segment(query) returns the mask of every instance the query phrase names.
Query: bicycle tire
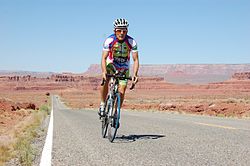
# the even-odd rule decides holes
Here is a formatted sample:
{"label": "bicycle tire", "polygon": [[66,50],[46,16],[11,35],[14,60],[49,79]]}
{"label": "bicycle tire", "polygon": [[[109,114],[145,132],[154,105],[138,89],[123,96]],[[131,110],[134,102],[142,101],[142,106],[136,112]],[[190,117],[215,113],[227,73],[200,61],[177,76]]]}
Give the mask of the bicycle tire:
{"label": "bicycle tire", "polygon": [[102,120],[102,124],[101,128],[102,126],[101,132],[102,130],[102,137],[105,138],[106,136],[107,131],[109,122],[108,121],[108,113],[110,108],[110,104],[106,104],[108,103],[108,97],[105,102],[105,115],[106,116],[102,117],[101,122]]}
{"label": "bicycle tire", "polygon": [[[118,93],[120,92],[116,93],[115,98],[113,105],[113,109],[115,105],[116,102],[117,104],[116,116],[113,116],[109,118],[108,131],[108,138],[110,142],[113,142],[116,136],[116,135],[118,128],[120,116],[120,93]],[[115,112],[114,110],[113,114]]]}
{"label": "bicycle tire", "polygon": [[105,138],[106,136],[108,125],[108,118],[107,117],[103,117],[102,120],[102,137]]}

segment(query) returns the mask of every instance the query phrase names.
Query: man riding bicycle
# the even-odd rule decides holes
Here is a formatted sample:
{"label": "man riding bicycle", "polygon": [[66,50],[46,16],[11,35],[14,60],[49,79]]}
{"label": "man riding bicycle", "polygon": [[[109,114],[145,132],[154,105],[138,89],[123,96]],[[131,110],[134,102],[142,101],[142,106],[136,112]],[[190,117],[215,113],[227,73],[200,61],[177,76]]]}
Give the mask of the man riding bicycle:
{"label": "man riding bicycle", "polygon": [[[108,91],[109,79],[107,79],[106,74],[114,74],[116,71],[124,73],[128,78],[129,76],[130,58],[130,52],[132,52],[132,57],[134,62],[133,71],[133,83],[136,84],[138,80],[138,75],[137,77],[139,66],[139,60],[138,55],[137,44],[135,40],[127,34],[128,32],[128,27],[129,25],[127,20],[125,19],[116,19],[113,24],[114,26],[114,34],[110,35],[105,41],[103,47],[101,64],[102,72],[102,77],[105,82],[104,86],[101,86],[100,92],[101,94],[101,100],[99,112],[98,112],[100,116],[104,116],[105,102],[106,97],[108,93]],[[125,93],[127,85],[128,80],[119,80],[119,91],[121,95],[121,107],[124,100]]]}

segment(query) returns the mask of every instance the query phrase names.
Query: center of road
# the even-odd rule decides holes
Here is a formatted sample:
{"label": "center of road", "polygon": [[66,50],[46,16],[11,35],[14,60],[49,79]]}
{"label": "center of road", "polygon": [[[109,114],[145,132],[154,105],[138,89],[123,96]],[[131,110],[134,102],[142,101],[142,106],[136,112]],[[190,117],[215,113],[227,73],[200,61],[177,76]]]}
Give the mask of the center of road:
{"label": "center of road", "polygon": [[220,125],[212,124],[205,123],[193,122],[195,124],[201,125],[214,127],[227,129],[236,130],[237,128],[232,127],[228,126],[224,126]]}

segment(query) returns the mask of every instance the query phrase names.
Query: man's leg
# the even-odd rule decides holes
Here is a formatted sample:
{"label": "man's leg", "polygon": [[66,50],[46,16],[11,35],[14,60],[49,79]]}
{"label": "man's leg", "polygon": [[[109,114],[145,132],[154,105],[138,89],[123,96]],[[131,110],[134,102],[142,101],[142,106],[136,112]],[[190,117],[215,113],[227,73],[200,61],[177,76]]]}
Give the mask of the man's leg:
{"label": "man's leg", "polygon": [[[106,97],[108,93],[108,87],[110,78],[107,78],[106,82],[105,83],[103,87],[102,85],[100,89],[101,99],[101,103],[104,103],[106,99]],[[114,72],[112,71],[115,71],[115,68],[112,63],[108,64],[107,63],[106,69],[108,74],[113,74]]]}
{"label": "man's leg", "polygon": [[[120,102],[121,100],[120,107],[121,109],[124,100],[126,88],[128,86],[125,84],[126,85],[122,84],[124,85],[120,84],[119,85],[119,90],[121,99]],[[120,126],[120,122],[118,125],[118,129]],[[115,105],[116,110],[117,110],[117,105]],[[117,112],[114,113],[116,114]]]}
{"label": "man's leg", "polygon": [[125,93],[127,85],[121,84],[119,86],[119,90],[121,97],[121,108],[124,100],[125,94]]}
{"label": "man's leg", "polygon": [[99,111],[99,115],[102,116],[104,115],[105,102],[107,94],[108,94],[108,89],[109,81],[107,78],[107,80],[104,85],[105,86],[101,86],[100,91],[101,98],[100,96],[101,99]]}
{"label": "man's leg", "polygon": [[104,103],[106,99],[106,97],[108,93],[108,88],[109,80],[107,80],[104,85],[105,86],[101,86],[100,90],[101,98],[101,103]]}

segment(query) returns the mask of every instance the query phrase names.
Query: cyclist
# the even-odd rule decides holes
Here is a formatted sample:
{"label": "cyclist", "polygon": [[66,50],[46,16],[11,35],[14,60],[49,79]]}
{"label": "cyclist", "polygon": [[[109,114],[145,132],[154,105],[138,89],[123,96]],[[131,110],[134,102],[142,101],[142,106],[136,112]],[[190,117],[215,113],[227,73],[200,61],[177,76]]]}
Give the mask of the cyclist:
{"label": "cyclist", "polygon": [[[128,28],[129,24],[127,20],[122,18],[120,18],[115,20],[113,24],[114,26],[114,34],[110,35],[105,41],[103,47],[101,63],[102,74],[102,78],[107,81],[105,83],[101,88],[100,90],[101,96],[101,100],[99,112],[98,112],[100,116],[104,116],[105,100],[108,93],[108,84],[109,80],[107,79],[106,74],[112,74],[116,71],[122,72],[126,74],[126,77],[129,77],[130,58],[130,54],[132,51],[132,57],[134,62],[133,69],[133,82],[135,85],[138,81],[138,77],[139,61],[138,55],[137,44],[135,40],[127,34],[128,32]],[[119,80],[119,91],[121,95],[121,107],[122,105],[127,85],[128,80]]]}

